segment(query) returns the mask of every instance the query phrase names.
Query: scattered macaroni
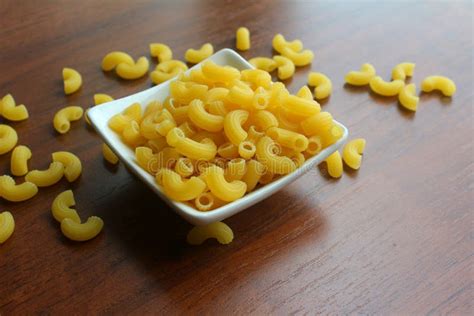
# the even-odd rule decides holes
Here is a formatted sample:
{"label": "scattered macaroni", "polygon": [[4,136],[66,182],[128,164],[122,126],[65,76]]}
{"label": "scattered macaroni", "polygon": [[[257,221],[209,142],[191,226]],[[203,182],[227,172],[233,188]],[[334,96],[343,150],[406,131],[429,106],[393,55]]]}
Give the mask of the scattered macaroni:
{"label": "scattered macaroni", "polygon": [[45,187],[50,186],[58,182],[63,177],[64,173],[64,165],[57,161],[53,161],[50,165],[48,169],[44,170],[32,170],[25,176],[25,180],[29,182],[33,183],[39,187]]}
{"label": "scattered macaroni", "polygon": [[83,113],[83,109],[78,106],[68,106],[58,111],[55,115],[53,121],[53,126],[59,133],[64,134],[68,132],[70,128],[70,121],[76,121],[82,118]]}
{"label": "scattered macaroni", "polygon": [[117,67],[118,65],[123,63],[125,64],[132,65],[135,63],[132,57],[124,52],[115,51],[108,54],[103,58],[102,63],[102,69],[105,71],[110,71]]}
{"label": "scattered macaroni", "polygon": [[380,76],[375,76],[377,77],[374,77],[370,80],[369,84],[373,92],[383,96],[396,96],[404,86],[404,81],[400,80],[395,80],[388,82],[384,81]]}
{"label": "scattered macaroni", "polygon": [[154,57],[157,57],[159,62],[161,63],[167,61],[172,60],[173,56],[172,49],[171,51],[170,47],[162,43],[153,43],[149,45],[150,49],[150,55]]}
{"label": "scattered macaroni", "polygon": [[359,86],[367,85],[376,74],[376,70],[375,69],[371,64],[367,63],[366,63],[361,66],[360,71],[350,71],[345,77],[345,81],[349,84]]}
{"label": "scattered macaroni", "polygon": [[405,85],[400,91],[398,96],[400,104],[405,108],[412,111],[416,111],[419,100],[419,98],[416,94],[416,88],[414,83],[410,83],[412,84]]}
{"label": "scattered macaroni", "polygon": [[73,182],[81,175],[82,171],[82,167],[81,160],[77,156],[72,153],[65,151],[61,151],[52,153],[52,160],[62,163],[64,166],[64,175],[69,182]]}
{"label": "scattered macaroni", "polygon": [[277,68],[278,66],[275,60],[271,58],[263,57],[256,57],[249,60],[250,65],[251,64],[256,68],[264,71],[271,72]]}
{"label": "scattered macaroni", "polygon": [[115,70],[118,76],[122,78],[123,79],[131,80],[140,78],[144,76],[148,71],[149,67],[149,62],[147,58],[143,56],[139,58],[138,58],[137,62],[132,64],[122,63],[118,64]]}
{"label": "scattered macaroni", "polygon": [[303,45],[301,41],[299,40],[295,40],[290,42],[286,41],[286,40],[282,34],[276,34],[273,39],[272,41],[272,45],[275,50],[280,53],[282,53],[283,49],[287,47],[294,51],[294,52],[298,52],[302,50],[303,49]]}
{"label": "scattered macaroni", "polygon": [[107,144],[103,143],[102,146],[102,151],[104,159],[108,162],[115,165],[116,164],[120,161],[119,160],[117,156],[115,154],[110,148]]}
{"label": "scattered macaroni", "polygon": [[12,153],[11,158],[11,173],[16,176],[23,176],[28,173],[28,161],[32,156],[31,150],[27,147],[23,145],[22,145],[15,147]]}
{"label": "scattered macaroni", "polygon": [[98,94],[94,94],[93,99],[94,97],[94,104],[97,105],[110,102],[114,100],[114,98],[109,95],[100,93]]}
{"label": "scattered macaroni", "polygon": [[348,141],[344,147],[342,156],[344,161],[347,165],[353,169],[359,169],[361,164],[362,157],[361,155],[364,151],[366,142],[364,138],[360,138]]}
{"label": "scattered macaroni", "polygon": [[53,217],[60,223],[66,218],[68,218],[77,223],[81,223],[81,220],[75,209],[70,207],[75,205],[75,201],[74,196],[72,190],[67,190],[57,195],[52,204],[51,208]]}
{"label": "scattered macaroni", "polygon": [[456,86],[454,82],[450,79],[444,76],[440,76],[437,75],[433,76],[429,76],[425,78],[422,82],[421,86],[421,90],[424,92],[430,92],[434,90],[439,90],[446,96],[452,96],[456,91]]}
{"label": "scattered macaroni", "polygon": [[292,60],[284,56],[280,56],[278,55],[273,57],[273,58],[277,65],[278,71],[278,78],[282,80],[288,79],[289,78],[293,76],[295,72],[295,65]]}
{"label": "scattered macaroni", "polygon": [[8,120],[13,121],[20,121],[28,119],[29,115],[27,108],[23,104],[17,105],[12,95],[7,93],[0,101],[0,115]]}
{"label": "scattered macaroni", "polygon": [[415,64],[413,63],[404,62],[397,65],[393,68],[392,73],[392,80],[403,80],[403,81],[408,77],[412,77],[414,72]]}
{"label": "scattered macaroni", "polygon": [[310,86],[314,86],[316,87],[314,91],[314,97],[317,99],[324,99],[328,97],[332,92],[332,83],[330,79],[325,75],[319,72],[311,72],[308,76],[308,83]]}
{"label": "scattered macaroni", "polygon": [[31,198],[37,194],[38,190],[37,186],[33,183],[27,181],[20,184],[16,186],[15,180],[9,176],[5,175],[0,177],[0,196],[6,200],[13,202],[18,202],[27,200]]}
{"label": "scattered macaroni", "polygon": [[249,50],[251,45],[250,42],[250,34],[249,30],[245,27],[241,27],[237,29],[236,36],[236,48],[239,50],[244,51]]}
{"label": "scattered macaroni", "polygon": [[77,71],[71,68],[63,68],[62,73],[63,80],[64,86],[64,91],[66,95],[72,94],[73,93],[79,90],[82,85],[82,78],[81,74]]}
{"label": "scattered macaroni", "polygon": [[70,218],[66,218],[61,221],[61,230],[64,236],[74,241],[86,241],[94,238],[100,233],[102,229],[104,224],[102,219],[96,216],[92,216],[84,223],[80,223],[76,222]]}
{"label": "scattered macaroni", "polygon": [[343,168],[342,159],[340,155],[339,151],[336,151],[332,154],[325,160],[327,164],[327,169],[330,176],[334,178],[339,178],[342,176]]}
{"label": "scattered macaroni", "polygon": [[0,213],[0,244],[4,243],[4,242],[10,238],[14,231],[15,227],[15,222],[13,217],[11,213],[7,211]]}
{"label": "scattered macaroni", "polygon": [[164,61],[157,65],[155,70],[151,72],[150,77],[153,83],[159,84],[179,75],[188,69],[185,63],[178,60],[168,60]]}
{"label": "scattered macaroni", "polygon": [[15,147],[18,141],[18,136],[16,132],[13,128],[8,125],[0,124],[0,155],[7,153]]}
{"label": "scattered macaroni", "polygon": [[296,52],[292,49],[287,46],[282,48],[281,55],[286,57],[290,59],[294,64],[296,66],[305,66],[311,64],[314,57],[314,53],[310,50],[304,50],[300,52]]}
{"label": "scattered macaroni", "polygon": [[185,59],[187,62],[196,64],[211,56],[214,52],[213,45],[209,43],[205,43],[207,44],[202,45],[200,49],[197,50],[193,49],[188,49],[185,53]]}
{"label": "scattered macaroni", "polygon": [[222,222],[216,222],[203,226],[197,226],[190,230],[187,236],[187,242],[192,245],[200,245],[206,240],[210,238],[215,238],[219,243],[224,244],[228,244],[232,242],[234,235],[230,227]]}

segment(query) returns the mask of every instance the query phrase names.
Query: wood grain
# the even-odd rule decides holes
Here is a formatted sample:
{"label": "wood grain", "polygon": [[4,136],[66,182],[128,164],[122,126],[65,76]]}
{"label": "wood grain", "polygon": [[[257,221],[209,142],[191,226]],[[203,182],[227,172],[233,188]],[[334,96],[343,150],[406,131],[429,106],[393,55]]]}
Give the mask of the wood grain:
{"label": "wood grain", "polygon": [[[13,237],[0,247],[0,315],[41,313],[46,314],[255,314],[473,314],[473,306],[473,115],[473,81],[472,2],[397,2],[221,1],[41,1],[1,0],[0,5],[0,96],[11,92],[18,102],[29,106],[31,120],[12,124],[19,133],[20,143],[30,146],[33,152],[32,168],[44,168],[49,164],[51,152],[62,149],[77,153],[86,168],[78,183],[68,184],[64,179],[56,186],[42,189],[34,199],[17,205],[0,200],[0,209],[13,212],[17,226]],[[190,227],[122,166],[110,167],[102,160],[99,137],[83,122],[74,124],[68,135],[55,134],[51,122],[54,112],[65,105],[91,106],[93,93],[107,93],[117,98],[143,90],[151,85],[149,78],[126,82],[99,70],[101,58],[111,50],[124,50],[136,57],[148,54],[148,43],[159,41],[169,44],[178,58],[182,58],[186,49],[211,41],[216,49],[234,46],[236,28],[245,25],[252,31],[252,47],[243,57],[272,56],[271,39],[279,31],[289,38],[299,38],[317,54],[312,66],[299,68],[294,78],[286,82],[294,93],[305,83],[309,70],[325,72],[333,81],[334,93],[322,106],[349,127],[351,137],[366,137],[367,146],[360,172],[347,171],[341,180],[328,179],[325,167],[316,168],[276,195],[225,221],[233,228],[236,238],[228,247],[210,241],[198,248],[186,245],[185,236]],[[400,109],[395,98],[381,98],[366,89],[344,86],[344,74],[368,61],[375,65],[379,74],[388,80],[392,66],[405,60],[418,63],[413,80],[418,86],[426,75],[444,74],[456,81],[459,92],[451,99],[435,94],[422,94],[418,113],[413,114]],[[65,240],[49,211],[54,196],[67,188],[74,189],[80,216],[99,215],[105,220],[105,231],[93,241],[79,244]],[[79,92],[66,98],[62,93],[61,69],[67,65],[81,71],[85,84]],[[9,172],[9,153],[0,157],[0,174]]]}

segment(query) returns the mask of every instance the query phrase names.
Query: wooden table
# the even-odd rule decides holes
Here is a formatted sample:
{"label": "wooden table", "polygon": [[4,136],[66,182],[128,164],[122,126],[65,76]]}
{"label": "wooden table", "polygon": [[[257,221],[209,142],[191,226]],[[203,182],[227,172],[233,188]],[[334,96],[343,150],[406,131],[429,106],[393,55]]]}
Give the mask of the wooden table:
{"label": "wooden table", "polygon": [[[207,1],[55,1],[0,1],[0,95],[11,93],[30,109],[30,120],[11,124],[19,132],[20,142],[33,148],[32,168],[46,168],[53,150],[71,150],[83,160],[84,173],[78,182],[70,184],[65,181],[43,190],[31,200],[17,205],[0,200],[0,210],[10,210],[16,219],[16,230],[10,240],[0,246],[0,314],[54,313],[59,314],[111,313],[124,314],[312,314],[317,313],[410,314],[465,314],[473,312],[473,141],[472,4],[468,2],[392,2],[381,4],[344,1],[339,2]],[[101,58],[111,50],[123,50],[135,56],[149,55],[148,44],[155,41],[170,44],[176,57],[182,59],[186,49],[211,41],[216,49],[235,46],[235,28],[245,25],[252,31],[252,47],[243,57],[272,56],[271,37],[279,31],[289,38],[300,38],[316,55],[313,65],[297,69],[295,77],[286,82],[294,93],[304,84],[310,70],[326,73],[333,81],[334,93],[322,106],[350,128],[350,137],[366,137],[367,145],[360,172],[347,171],[339,181],[327,177],[325,167],[316,168],[277,194],[226,221],[235,232],[235,241],[226,247],[210,240],[199,248],[186,245],[185,236],[190,227],[121,165],[112,168],[102,159],[100,138],[83,121],[74,125],[68,134],[59,136],[51,125],[54,112],[65,105],[91,106],[93,93],[107,93],[117,98],[151,87],[148,77],[128,83],[100,70]],[[344,74],[368,61],[375,65],[378,73],[388,80],[393,65],[405,61],[417,62],[414,81],[418,86],[426,75],[443,74],[455,80],[458,90],[452,100],[437,93],[422,94],[416,115],[400,108],[395,98],[380,97],[363,88],[344,86]],[[50,206],[54,196],[68,188],[74,189],[80,216],[98,215],[106,221],[103,233],[91,242],[77,243],[65,240],[51,215]],[[85,84],[79,92],[66,98],[62,91],[61,68],[68,66],[80,70]],[[0,157],[0,173],[9,173],[9,153]]]}

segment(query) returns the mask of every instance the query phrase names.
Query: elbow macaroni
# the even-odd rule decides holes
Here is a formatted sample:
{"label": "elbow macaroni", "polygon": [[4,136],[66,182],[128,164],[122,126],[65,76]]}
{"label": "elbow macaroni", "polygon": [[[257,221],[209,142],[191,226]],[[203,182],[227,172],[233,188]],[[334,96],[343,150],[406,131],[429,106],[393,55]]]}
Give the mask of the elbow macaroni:
{"label": "elbow macaroni", "polygon": [[173,58],[173,54],[172,51],[169,46],[166,45],[162,43],[153,43],[149,45],[150,51],[150,55],[154,57],[157,57],[160,63],[171,60]]}
{"label": "elbow macaroni", "polygon": [[81,223],[81,220],[76,210],[70,207],[75,205],[75,201],[74,196],[72,190],[67,190],[57,195],[52,204],[51,208],[52,214],[56,221],[60,223],[66,218],[68,218],[77,223]]}
{"label": "elbow macaroni", "polygon": [[4,243],[4,242],[10,238],[14,231],[15,227],[15,222],[13,217],[11,213],[7,211],[0,213],[0,244]]}
{"label": "elbow macaroni", "polygon": [[412,84],[405,85],[400,91],[398,96],[400,104],[405,108],[412,111],[416,111],[419,100],[419,97],[416,96],[416,87],[414,83],[410,83]]}
{"label": "elbow macaroni", "polygon": [[16,132],[13,128],[8,125],[0,124],[0,155],[7,153],[15,147],[18,141],[18,136]]}
{"label": "elbow macaroni", "polygon": [[404,62],[397,65],[393,68],[392,73],[392,80],[405,80],[407,76],[408,77],[412,77],[414,72],[415,64],[413,63]]}
{"label": "elbow macaroni", "polygon": [[232,143],[237,146],[241,141],[245,140],[248,134],[243,128],[242,126],[247,120],[249,116],[249,112],[242,110],[234,110],[227,114],[224,120],[224,128],[225,134],[230,141]]}
{"label": "elbow macaroni", "polygon": [[64,86],[64,91],[66,95],[72,94],[78,90],[79,90],[82,85],[82,78],[81,74],[77,71],[71,68],[63,68],[62,73],[63,80]]}
{"label": "elbow macaroni", "polygon": [[7,93],[0,101],[0,115],[8,120],[13,121],[20,121],[28,119],[29,115],[27,108],[23,104],[17,105],[12,95]]}
{"label": "elbow macaroni", "polygon": [[86,241],[95,238],[102,230],[104,224],[102,219],[96,216],[92,216],[84,223],[80,223],[76,222],[70,218],[66,218],[61,221],[61,230],[64,235],[69,239],[75,241]]}
{"label": "elbow macaroni", "polygon": [[249,60],[250,65],[251,64],[256,68],[267,72],[271,72],[277,68],[278,66],[275,60],[271,58],[263,57],[256,57]]}
{"label": "elbow macaroni", "polygon": [[454,82],[450,79],[444,76],[440,76],[437,75],[433,76],[429,76],[425,78],[422,82],[421,86],[421,90],[424,92],[430,92],[434,90],[440,90],[443,94],[444,95],[449,97],[453,95],[456,91],[456,86]]}
{"label": "elbow macaroni", "polygon": [[53,121],[53,126],[59,133],[64,134],[68,132],[70,128],[70,121],[76,121],[82,118],[83,113],[83,109],[78,106],[68,106],[58,111],[55,115]]}
{"label": "elbow macaroni", "polygon": [[290,78],[294,75],[295,71],[295,65],[292,60],[284,56],[280,56],[278,55],[273,57],[278,69],[278,77],[280,80],[284,80]]}
{"label": "elbow macaroni", "polygon": [[296,52],[290,48],[286,46],[285,48],[284,46],[281,52],[281,55],[286,57],[292,61],[295,66],[305,66],[312,63],[312,61],[314,57],[314,53],[310,50],[304,50],[300,52]]}
{"label": "elbow macaroni", "polygon": [[131,80],[140,78],[144,76],[148,72],[149,66],[149,62],[146,57],[142,56],[143,57],[138,58],[137,62],[132,64],[122,63],[118,64],[115,70],[117,75],[123,79]]}
{"label": "elbow macaroni", "polygon": [[62,163],[64,166],[64,175],[69,182],[74,182],[81,175],[82,171],[82,165],[81,161],[77,156],[72,153],[64,151],[60,151],[52,153],[52,160],[58,162]]}
{"label": "elbow macaroni", "polygon": [[319,72],[311,72],[308,76],[308,84],[311,86],[315,86],[314,95],[316,99],[324,99],[328,97],[332,92],[332,83],[330,79],[325,75]]}
{"label": "elbow macaroni", "polygon": [[117,164],[119,160],[115,153],[113,152],[107,144],[103,143],[102,146],[102,150],[103,156],[105,160],[112,164]]}
{"label": "elbow macaroni", "polygon": [[376,93],[377,94],[384,96],[396,96],[404,86],[404,81],[400,80],[394,80],[390,82],[387,82],[383,80],[380,76],[376,76],[370,80],[369,84],[372,91]]}
{"label": "elbow macaroni", "polygon": [[150,77],[153,83],[159,84],[179,75],[188,69],[185,63],[178,60],[168,60],[164,61],[157,65],[155,70],[151,72]]}
{"label": "elbow macaroni", "polygon": [[216,132],[221,131],[224,127],[224,118],[221,116],[208,113],[204,108],[204,103],[198,99],[194,99],[189,105],[188,116],[191,122],[195,124],[199,128],[206,130],[210,132]]}
{"label": "elbow macaroni", "polygon": [[342,176],[343,168],[342,160],[339,151],[336,151],[332,154],[325,160],[327,164],[327,169],[330,176],[334,178],[339,178]]}
{"label": "elbow macaroni", "polygon": [[202,45],[200,49],[197,50],[193,49],[188,49],[185,53],[185,59],[187,62],[196,64],[209,57],[214,53],[213,45],[209,43],[205,43],[207,44]]}
{"label": "elbow macaroni", "polygon": [[234,235],[230,227],[222,222],[216,222],[203,226],[197,226],[190,230],[187,236],[187,242],[192,245],[200,245],[206,240],[210,238],[215,238],[219,243],[224,244],[228,244],[232,242]]}
{"label": "elbow macaroni", "polygon": [[208,138],[204,138],[200,143],[196,141],[186,137],[182,131],[178,128],[174,128],[166,135],[167,142],[169,145],[174,147],[179,153],[188,157],[188,158],[195,159],[210,160],[214,158],[217,152],[217,148],[215,144],[212,140]]}
{"label": "elbow macaroni", "polygon": [[16,176],[22,176],[28,173],[28,161],[32,156],[31,150],[27,147],[22,145],[15,147],[12,153],[11,160],[11,173]]}
{"label": "elbow macaroni", "polygon": [[242,197],[246,192],[247,188],[245,182],[240,181],[236,180],[229,182],[225,179],[224,173],[223,169],[217,166],[213,165],[205,169],[205,173],[204,177],[207,185],[213,195],[220,199],[224,201],[229,202],[236,200]]}
{"label": "elbow macaroni", "polygon": [[50,165],[48,169],[44,170],[32,170],[25,176],[25,180],[34,184],[39,187],[45,187],[50,186],[58,182],[63,177],[64,173],[64,165],[57,161],[53,161]]}
{"label": "elbow macaroni", "polygon": [[5,175],[0,177],[0,197],[1,197],[8,201],[15,202],[19,202],[27,200],[31,198],[36,195],[38,191],[38,187],[33,183],[27,181],[20,184],[16,186],[15,180],[9,176]]}
{"label": "elbow macaroni", "polygon": [[376,70],[375,69],[371,64],[367,63],[366,63],[361,66],[360,71],[350,71],[345,77],[345,81],[349,84],[359,86],[367,85],[376,74]]}
{"label": "elbow macaroni", "polygon": [[267,167],[268,171],[269,171],[275,174],[287,174],[295,170],[296,166],[294,162],[288,157],[284,156],[278,156],[277,153],[281,151],[281,150],[270,137],[264,135],[258,142],[256,148],[256,154],[257,160]]}
{"label": "elbow macaroni", "polygon": [[188,201],[194,199],[202,193],[203,193],[206,187],[206,183],[198,177],[192,177],[187,180],[183,180],[180,175],[173,171],[166,168],[160,170],[161,179],[164,191],[167,195],[174,199],[178,201]]}
{"label": "elbow macaroni", "polygon": [[348,142],[344,147],[342,156],[344,161],[347,165],[353,169],[359,169],[361,164],[362,156],[360,155],[364,152],[366,141],[362,138],[358,138],[360,139],[355,139]]}
{"label": "elbow macaroni", "polygon": [[301,41],[299,40],[294,40],[290,42],[286,40],[282,34],[276,34],[273,39],[272,41],[272,45],[275,50],[280,53],[282,53],[283,49],[283,48],[287,47],[296,52],[298,52],[302,50],[303,49],[303,45]]}

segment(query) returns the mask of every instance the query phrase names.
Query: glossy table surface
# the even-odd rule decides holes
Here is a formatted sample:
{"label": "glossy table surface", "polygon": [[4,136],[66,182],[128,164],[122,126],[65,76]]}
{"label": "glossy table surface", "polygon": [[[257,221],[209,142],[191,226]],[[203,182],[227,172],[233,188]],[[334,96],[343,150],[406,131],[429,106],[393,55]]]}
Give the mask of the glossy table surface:
{"label": "glossy table surface", "polygon": [[[473,312],[473,206],[474,170],[472,2],[466,1],[389,2],[345,1],[133,1],[23,1],[4,0],[0,2],[0,95],[12,93],[18,102],[29,106],[30,120],[10,124],[18,131],[20,142],[33,150],[32,168],[47,168],[52,151],[69,150],[80,156],[85,169],[79,181],[70,184],[63,180],[55,186],[41,189],[39,194],[29,201],[17,204],[0,200],[0,211],[9,210],[15,217],[17,227],[12,237],[0,247],[0,315],[40,313],[67,314],[103,313],[132,314],[348,314],[468,314]],[[123,50],[135,56],[149,56],[148,43],[161,41],[170,45],[176,57],[182,59],[186,49],[211,42],[216,49],[235,47],[235,29],[246,25],[252,33],[252,49],[242,54],[246,58],[272,55],[271,39],[278,31],[290,39],[299,38],[316,56],[311,66],[298,68],[295,77],[285,82],[293,93],[305,84],[309,71],[320,71],[331,77],[335,91],[321,106],[350,129],[350,138],[363,137],[368,141],[360,171],[346,171],[340,180],[329,179],[324,165],[316,168],[274,196],[225,221],[235,232],[235,240],[225,247],[212,240],[197,248],[187,245],[184,238],[191,226],[179,217],[121,165],[112,168],[102,159],[100,138],[82,121],[74,124],[69,134],[57,135],[51,123],[54,112],[65,105],[91,106],[93,93],[108,93],[117,99],[152,86],[149,78],[126,82],[100,70],[101,58],[111,50]],[[436,93],[422,94],[416,115],[400,108],[396,99],[377,96],[364,87],[356,88],[344,85],[344,74],[369,61],[386,80],[394,65],[405,60],[417,63],[413,81],[418,87],[426,75],[443,74],[455,80],[458,90],[452,99]],[[105,220],[104,230],[96,239],[81,244],[65,240],[49,210],[55,195],[71,187],[75,193],[78,211],[83,218],[96,214]],[[61,68],[71,67],[81,71],[85,83],[78,93],[66,97],[62,91]],[[10,154],[0,155],[0,174],[9,173]]]}

